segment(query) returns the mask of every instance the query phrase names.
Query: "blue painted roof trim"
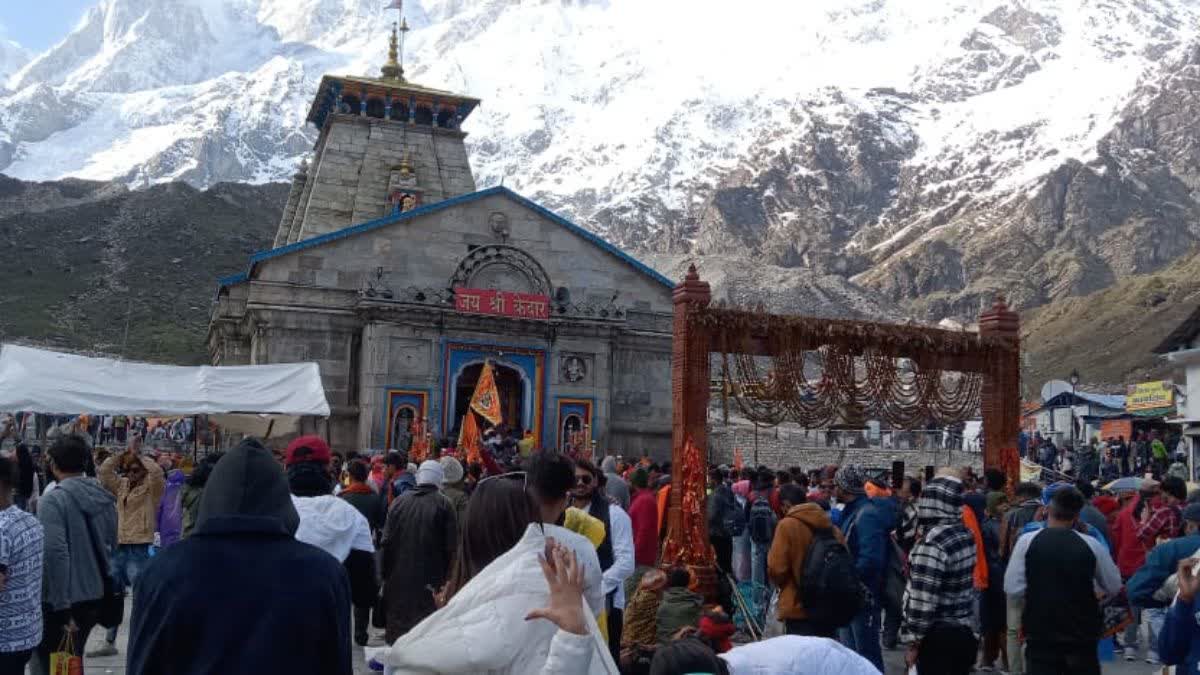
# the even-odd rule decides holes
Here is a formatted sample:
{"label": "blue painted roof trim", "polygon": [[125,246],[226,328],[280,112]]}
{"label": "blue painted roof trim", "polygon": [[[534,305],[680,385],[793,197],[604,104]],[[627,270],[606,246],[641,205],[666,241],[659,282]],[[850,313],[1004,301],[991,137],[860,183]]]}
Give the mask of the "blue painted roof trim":
{"label": "blue painted roof trim", "polygon": [[255,267],[258,263],[292,253],[309,249],[396,223],[403,222],[449,208],[495,195],[505,196],[549,219],[604,250],[670,290],[677,285],[665,276],[593,233],[503,186],[497,186],[418,207],[410,211],[369,221],[276,248],[253,253],[250,258],[250,267],[246,273],[223,278],[219,282],[221,287],[243,282],[252,278]]}
{"label": "blue painted roof trim", "polygon": [[246,273],[238,273],[236,274],[218,278],[218,285],[221,287],[225,287],[239,284],[248,281],[248,277]]}

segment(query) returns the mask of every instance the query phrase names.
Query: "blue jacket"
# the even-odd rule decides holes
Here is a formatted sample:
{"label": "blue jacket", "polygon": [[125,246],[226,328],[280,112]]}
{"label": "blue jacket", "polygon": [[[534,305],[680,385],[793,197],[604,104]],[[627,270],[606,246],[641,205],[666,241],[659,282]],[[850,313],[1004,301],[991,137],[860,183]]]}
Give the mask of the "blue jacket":
{"label": "blue jacket", "polygon": [[1127,582],[1126,591],[1131,604],[1138,607],[1165,607],[1166,603],[1154,600],[1153,594],[1158,591],[1169,576],[1177,571],[1179,562],[1192,556],[1200,547],[1200,533],[1171,540],[1155,546],[1146,557],[1145,563]]}
{"label": "blue jacket", "polygon": [[889,533],[895,528],[897,515],[894,505],[885,499],[871,499],[863,496],[847,504],[843,509],[840,529],[847,534],[847,545],[855,562],[855,566],[861,580],[877,599],[880,595],[887,563]]}
{"label": "blue jacket", "polygon": [[1175,669],[1179,673],[1197,673],[1200,666],[1200,609],[1195,602],[1187,603],[1177,600],[1169,608],[1162,628],[1159,633],[1158,652],[1163,662],[1169,665],[1183,666]]}

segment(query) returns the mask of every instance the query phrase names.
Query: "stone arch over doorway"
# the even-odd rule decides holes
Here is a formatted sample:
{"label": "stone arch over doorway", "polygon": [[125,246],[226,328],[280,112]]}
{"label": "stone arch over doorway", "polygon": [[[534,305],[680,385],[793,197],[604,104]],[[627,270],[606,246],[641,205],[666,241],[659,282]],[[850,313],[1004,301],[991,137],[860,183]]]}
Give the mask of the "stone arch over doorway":
{"label": "stone arch over doorway", "polygon": [[479,288],[550,296],[552,287],[550,278],[538,261],[526,252],[516,247],[502,244],[495,244],[476,247],[461,260],[451,280],[451,287]]}

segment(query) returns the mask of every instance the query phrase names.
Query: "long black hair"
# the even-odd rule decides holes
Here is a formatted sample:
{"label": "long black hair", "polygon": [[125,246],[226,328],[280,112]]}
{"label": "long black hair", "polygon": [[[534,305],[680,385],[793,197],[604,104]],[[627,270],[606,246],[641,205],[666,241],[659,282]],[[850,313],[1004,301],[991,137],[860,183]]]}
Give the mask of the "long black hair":
{"label": "long black hair", "polygon": [[683,675],[704,673],[714,675],[727,675],[729,671],[727,666],[710,647],[697,639],[686,638],[671,642],[661,647],[656,651],[649,670],[650,675]]}
{"label": "long black hair", "polygon": [[15,451],[17,467],[17,478],[15,488],[16,493],[26,498],[33,497],[35,467],[32,455],[29,449],[23,442],[16,446]]}
{"label": "long black hair", "polygon": [[480,481],[471,496],[460,529],[459,544],[446,589],[446,600],[450,599],[477,574],[498,557],[510,549],[522,538],[529,524],[540,522],[540,509],[525,487],[525,474],[513,473]]}

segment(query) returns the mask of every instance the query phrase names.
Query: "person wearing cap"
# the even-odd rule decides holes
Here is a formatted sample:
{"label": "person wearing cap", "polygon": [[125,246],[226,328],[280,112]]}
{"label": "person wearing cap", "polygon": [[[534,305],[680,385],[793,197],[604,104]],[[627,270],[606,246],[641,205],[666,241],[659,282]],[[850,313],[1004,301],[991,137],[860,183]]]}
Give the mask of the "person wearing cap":
{"label": "person wearing cap", "polygon": [[457,543],[457,519],[453,504],[441,491],[445,478],[444,466],[436,460],[426,460],[415,471],[416,486],[397,498],[389,510],[382,538],[384,591],[386,618],[386,640],[390,645],[436,610],[435,594],[445,585]]}
{"label": "person wearing cap", "polygon": [[365,644],[367,637],[367,616],[364,609],[372,606],[378,590],[375,579],[374,543],[368,518],[347,501],[332,494],[336,480],[330,473],[332,453],[327,443],[318,436],[304,436],[291,441],[285,452],[285,469],[294,507],[301,518],[295,535],[297,539],[321,548],[343,564],[350,580],[352,600],[357,612],[358,624],[355,629],[355,639],[361,645]]}
{"label": "person wearing cap", "polygon": [[219,673],[289,673],[297,675],[351,675],[353,671],[350,628],[351,588],[341,564],[333,556],[294,537],[301,523],[285,478],[272,454],[256,441],[245,440],[212,467],[193,534],[159,553],[139,578],[130,621],[127,672],[145,675]]}
{"label": "person wearing cap", "polygon": [[461,526],[464,521],[465,514],[469,499],[464,486],[465,473],[462,465],[455,457],[445,456],[439,459],[444,473],[444,484],[442,490],[443,494],[449,499],[454,508],[457,523]]}
{"label": "person wearing cap", "polygon": [[889,533],[895,526],[895,514],[893,509],[875,503],[866,496],[865,477],[859,468],[850,465],[839,468],[834,475],[834,495],[839,504],[843,504],[839,526],[844,535],[860,579],[870,593],[863,608],[847,627],[840,629],[842,642],[872,663],[880,672],[884,672],[880,638],[880,599],[883,588],[889,545]]}
{"label": "person wearing cap", "polygon": [[1101,671],[1097,652],[1102,626],[1099,597],[1116,595],[1121,589],[1121,574],[1100,539],[1079,532],[1079,516],[1085,502],[1083,495],[1069,484],[1056,489],[1047,510],[1048,516],[1045,527],[1023,534],[1017,541],[1004,577],[1004,590],[1007,595],[1024,598],[1022,625],[1026,637],[1025,652],[1026,671],[1030,673],[1063,673],[1099,675]]}

